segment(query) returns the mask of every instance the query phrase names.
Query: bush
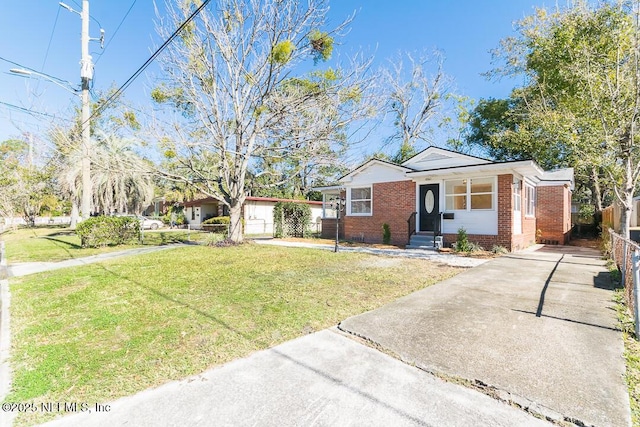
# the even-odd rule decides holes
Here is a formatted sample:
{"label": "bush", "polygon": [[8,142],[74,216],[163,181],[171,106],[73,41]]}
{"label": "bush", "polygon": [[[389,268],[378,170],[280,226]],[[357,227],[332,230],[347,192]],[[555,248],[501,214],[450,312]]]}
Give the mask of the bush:
{"label": "bush", "polygon": [[218,216],[216,217],[212,217],[204,221],[202,224],[218,224],[229,225],[230,223],[230,217],[228,216]]}
{"label": "bush", "polygon": [[491,251],[492,253],[501,255],[502,254],[506,254],[510,252],[503,246],[499,245],[494,245]]}
{"label": "bush", "polygon": [[455,246],[455,252],[471,252],[473,248],[469,242],[467,233],[464,227],[459,227],[457,235],[457,240]]}
{"label": "bush", "polygon": [[391,235],[390,228],[389,224],[385,223],[384,223],[382,227],[383,229],[383,244],[388,245],[391,243]]}
{"label": "bush", "polygon": [[219,216],[217,217],[213,217],[206,220],[201,224],[205,230],[217,233],[227,234],[230,224],[230,216]]}
{"label": "bush", "polygon": [[93,217],[83,221],[77,225],[76,234],[80,237],[82,247],[102,247],[110,245],[118,245],[135,242],[139,242],[141,237],[140,223],[138,219],[134,217],[114,217],[100,216],[98,217]]}

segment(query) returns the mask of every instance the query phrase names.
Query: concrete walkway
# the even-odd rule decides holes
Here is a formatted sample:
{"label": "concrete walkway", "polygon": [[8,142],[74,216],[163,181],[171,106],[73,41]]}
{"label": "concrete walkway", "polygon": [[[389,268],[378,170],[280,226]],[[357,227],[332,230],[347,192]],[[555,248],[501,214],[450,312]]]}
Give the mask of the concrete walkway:
{"label": "concrete walkway", "polygon": [[624,378],[625,369],[621,333],[617,330],[609,275],[597,251],[583,248],[546,246],[537,250],[504,256],[398,300],[377,310],[345,320],[338,326],[341,330],[365,338],[398,357],[427,371],[449,377],[466,379],[482,385],[491,393],[555,420],[573,421],[580,425],[613,426],[630,426],[630,409]]}
{"label": "concrete walkway", "polygon": [[175,382],[109,403],[109,412],[95,412],[95,405],[91,402],[92,411],[62,418],[46,425],[50,427],[135,426],[414,426],[446,427],[451,426],[551,426],[545,422],[476,391],[444,381],[330,330],[324,330],[255,354],[182,381]]}
{"label": "concrete walkway", "polygon": [[16,277],[69,267],[86,265],[117,258],[154,252],[171,249],[179,247],[186,246],[186,244],[172,244],[170,245],[145,247],[106,253],[86,257],[78,258],[57,262],[34,262],[14,263],[7,266],[8,278]]}
{"label": "concrete walkway", "polygon": [[[339,246],[339,252],[357,252],[383,256],[399,257],[430,260],[452,266],[467,267],[474,267],[489,261],[489,259],[474,258],[445,253],[440,253],[428,250],[412,249],[384,249],[371,247],[345,246]],[[293,242],[284,240],[270,239],[255,239],[254,242],[258,244],[292,247],[307,248],[327,250],[334,251],[334,245],[310,243],[304,242]]]}

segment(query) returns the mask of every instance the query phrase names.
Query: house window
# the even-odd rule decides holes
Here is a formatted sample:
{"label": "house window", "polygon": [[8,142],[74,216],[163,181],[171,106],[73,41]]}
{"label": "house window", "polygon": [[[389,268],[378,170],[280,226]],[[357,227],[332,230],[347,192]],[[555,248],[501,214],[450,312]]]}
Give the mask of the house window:
{"label": "house window", "polygon": [[191,220],[195,220],[195,207],[192,207],[191,210]]}
{"label": "house window", "polygon": [[529,185],[525,185],[525,216],[535,217],[535,188]]}
{"label": "house window", "polygon": [[467,210],[467,180],[452,180],[445,182],[445,202],[446,210]]}
{"label": "house window", "polygon": [[493,202],[494,178],[477,178],[469,180],[470,184],[471,210],[489,210],[493,209]]}
{"label": "house window", "polygon": [[334,193],[323,193],[323,218],[333,219],[337,217],[336,202],[340,196],[338,192]]}
{"label": "house window", "polygon": [[492,210],[494,205],[494,198],[495,180],[492,176],[491,178],[480,178],[470,179],[450,180],[445,182],[445,206],[447,211],[456,210]]}
{"label": "house window", "polygon": [[513,209],[516,213],[521,211],[522,201],[522,194],[521,181],[519,180],[514,180],[513,189]]}
{"label": "house window", "polygon": [[349,193],[350,193],[349,201],[350,215],[371,215],[372,211],[372,191],[371,187],[360,187],[356,188],[351,188]]}

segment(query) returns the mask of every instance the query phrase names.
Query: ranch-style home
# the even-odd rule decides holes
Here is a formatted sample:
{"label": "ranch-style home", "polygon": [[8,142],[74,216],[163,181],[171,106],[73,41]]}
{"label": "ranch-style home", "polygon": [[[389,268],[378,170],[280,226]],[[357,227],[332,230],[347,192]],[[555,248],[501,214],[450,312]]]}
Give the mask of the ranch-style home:
{"label": "ranch-style home", "polygon": [[336,234],[336,204],[342,205],[338,221],[340,238],[371,243],[381,243],[383,239],[383,225],[388,224],[392,244],[410,247],[449,246],[456,241],[458,230],[464,227],[470,240],[489,250],[498,245],[512,251],[519,250],[538,242],[564,245],[569,239],[571,227],[571,198],[574,182],[572,168],[546,172],[532,160],[497,162],[436,147],[430,147],[401,164],[396,164],[376,159],[369,160],[341,178],[336,186],[318,188],[323,194],[322,237],[330,238]]}

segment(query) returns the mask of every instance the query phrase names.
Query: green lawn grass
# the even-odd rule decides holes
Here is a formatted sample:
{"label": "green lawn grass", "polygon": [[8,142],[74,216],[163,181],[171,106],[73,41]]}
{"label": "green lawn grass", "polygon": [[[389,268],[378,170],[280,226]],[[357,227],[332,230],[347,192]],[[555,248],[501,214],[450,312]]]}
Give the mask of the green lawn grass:
{"label": "green lawn grass", "polygon": [[[75,268],[64,269],[11,280],[12,303],[11,312],[13,386],[7,400],[14,402],[104,402],[199,372],[211,367],[305,334],[335,325],[347,317],[376,308],[401,296],[456,274],[460,269],[420,260],[378,257],[359,253],[334,253],[327,251],[246,244],[238,247],[219,248],[199,246],[185,247]],[[28,424],[43,420],[42,414],[20,414],[19,423]]]}
{"label": "green lawn grass", "polygon": [[[7,259],[9,263],[24,262],[54,262],[132,248],[141,245],[131,245],[109,246],[101,248],[81,248],[80,239],[72,229],[57,227],[37,227],[35,228],[21,228],[3,233],[0,238],[5,241]],[[210,238],[212,234],[195,231],[177,230],[144,231],[142,245],[147,246],[168,244],[189,241],[198,241]]]}

